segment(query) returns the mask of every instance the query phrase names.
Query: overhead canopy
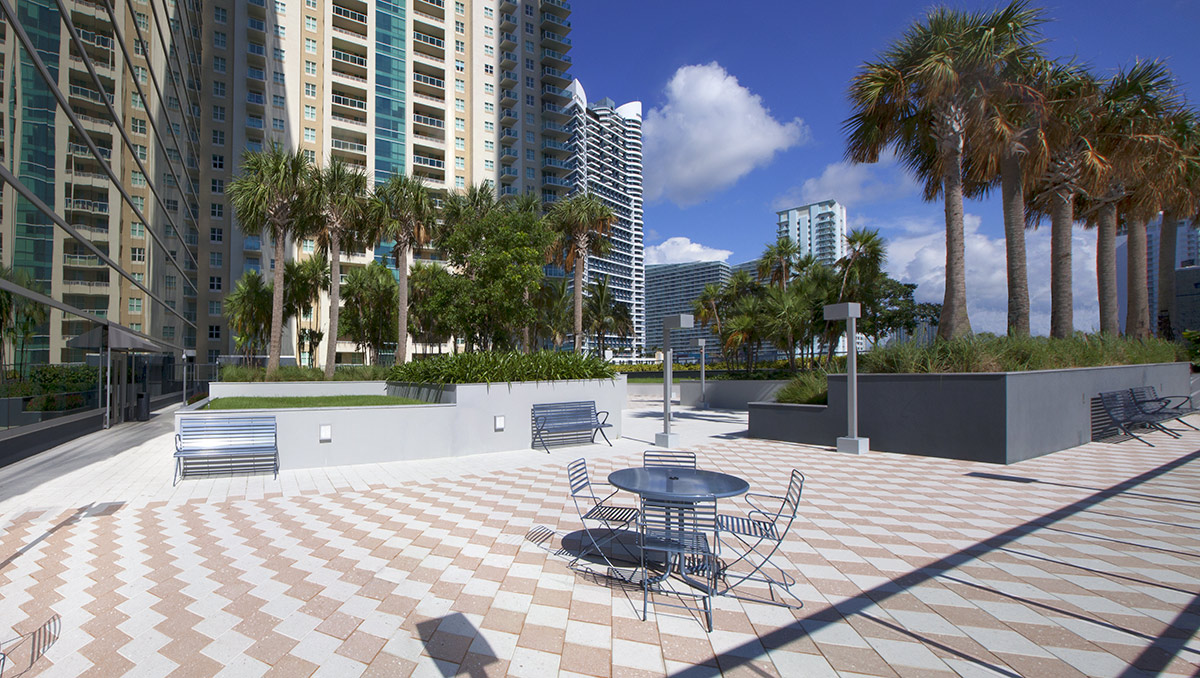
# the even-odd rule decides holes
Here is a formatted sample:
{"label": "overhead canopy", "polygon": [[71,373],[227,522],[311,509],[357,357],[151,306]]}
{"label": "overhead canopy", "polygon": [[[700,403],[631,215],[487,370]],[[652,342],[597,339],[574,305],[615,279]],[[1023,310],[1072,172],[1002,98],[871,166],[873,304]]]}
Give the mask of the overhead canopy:
{"label": "overhead canopy", "polygon": [[[172,352],[170,348],[156,343],[132,332],[118,325],[111,324],[107,326],[109,340],[108,347],[117,352],[142,352],[155,353]],[[103,335],[106,326],[98,326],[68,341],[67,346],[74,349],[87,349],[100,350],[104,348]]]}

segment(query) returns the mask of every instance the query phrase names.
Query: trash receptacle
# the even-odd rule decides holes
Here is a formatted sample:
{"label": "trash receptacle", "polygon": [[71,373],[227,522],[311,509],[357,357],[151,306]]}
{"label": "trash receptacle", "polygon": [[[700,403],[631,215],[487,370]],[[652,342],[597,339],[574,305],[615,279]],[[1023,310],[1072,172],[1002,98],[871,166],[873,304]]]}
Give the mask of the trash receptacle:
{"label": "trash receptacle", "polygon": [[149,398],[147,393],[137,393],[136,408],[136,420],[141,421],[148,421],[150,417]]}

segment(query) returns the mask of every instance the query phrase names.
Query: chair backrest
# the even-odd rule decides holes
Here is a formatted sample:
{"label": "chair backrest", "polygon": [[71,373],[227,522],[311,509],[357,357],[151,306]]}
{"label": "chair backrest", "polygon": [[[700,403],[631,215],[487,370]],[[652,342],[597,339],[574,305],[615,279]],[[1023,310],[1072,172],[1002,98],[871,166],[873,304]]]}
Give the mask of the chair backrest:
{"label": "chair backrest", "polygon": [[695,452],[671,450],[645,450],[643,456],[643,467],[650,467],[697,468],[697,458]]}
{"label": "chair backrest", "polygon": [[[680,502],[678,498],[669,498],[645,493],[640,502],[642,527],[647,538],[659,542],[666,542],[667,547],[673,544],[694,544],[694,537],[698,535],[713,535],[716,531],[717,519],[716,498],[711,496],[685,502]],[[657,544],[651,548],[657,549],[661,544]]]}
{"label": "chair backrest", "polygon": [[1139,386],[1128,389],[1135,402],[1144,401],[1152,401],[1158,398],[1155,386]]}
{"label": "chair backrest", "polygon": [[180,438],[186,448],[220,448],[268,447],[276,445],[276,421],[274,417],[188,417],[180,419]]}
{"label": "chair backrest", "polygon": [[591,495],[590,481],[585,459],[581,458],[573,461],[568,464],[568,477],[572,498],[582,494]]}
{"label": "chair backrest", "polygon": [[579,401],[577,402],[544,403],[532,405],[531,412],[535,425],[538,419],[544,418],[545,424],[551,426],[561,423],[572,423],[582,421],[593,422],[597,420],[595,401]]}
{"label": "chair backrest", "polygon": [[784,497],[784,504],[790,513],[794,515],[798,509],[798,505],[802,493],[805,477],[798,469],[792,469],[788,489]]}
{"label": "chair backrest", "polygon": [[1127,422],[1142,412],[1136,404],[1130,390],[1100,392],[1099,394],[1102,404],[1109,417],[1115,422]]}

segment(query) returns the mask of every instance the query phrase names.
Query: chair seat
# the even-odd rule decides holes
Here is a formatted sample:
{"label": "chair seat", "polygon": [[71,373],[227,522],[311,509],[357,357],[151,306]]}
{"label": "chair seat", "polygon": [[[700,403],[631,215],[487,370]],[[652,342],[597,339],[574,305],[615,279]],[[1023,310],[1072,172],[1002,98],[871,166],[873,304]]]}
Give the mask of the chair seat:
{"label": "chair seat", "polygon": [[597,520],[612,523],[631,523],[637,519],[638,515],[638,510],[631,507],[626,507],[600,504],[593,507],[581,516],[585,520]]}
{"label": "chair seat", "polygon": [[718,529],[721,531],[757,539],[766,539],[779,542],[780,537],[775,523],[745,517],[720,514],[718,518]]}
{"label": "chair seat", "polygon": [[685,553],[695,556],[708,555],[712,553],[706,535],[699,533],[671,531],[664,531],[648,530],[644,536],[643,549],[650,551],[664,551],[674,553]]}

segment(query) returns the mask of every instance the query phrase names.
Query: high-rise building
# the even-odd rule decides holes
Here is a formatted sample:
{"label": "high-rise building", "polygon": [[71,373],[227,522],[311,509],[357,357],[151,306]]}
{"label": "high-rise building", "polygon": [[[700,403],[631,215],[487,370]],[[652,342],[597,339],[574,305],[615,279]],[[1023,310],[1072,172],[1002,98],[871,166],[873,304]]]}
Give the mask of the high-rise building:
{"label": "high-rise building", "polygon": [[[646,266],[646,346],[663,350],[663,318],[673,314],[693,313],[695,300],[700,297],[706,285],[711,284],[723,285],[730,277],[731,267],[723,261],[709,261],[650,265]],[[687,330],[675,330],[671,332],[671,343],[676,355],[698,353],[699,349],[692,348],[692,339],[705,338],[707,353],[710,358],[719,354],[719,347],[715,324],[706,328],[697,323],[694,328]]]}
{"label": "high-rise building", "polygon": [[[570,156],[565,162],[549,155],[543,161],[543,166],[566,172],[566,179],[573,193],[592,193],[611,209],[617,219],[608,230],[609,253],[603,256],[589,256],[583,278],[587,289],[604,276],[615,301],[627,306],[634,331],[629,337],[612,336],[605,339],[606,347],[639,351],[645,348],[645,276],[643,236],[641,103],[633,102],[618,106],[608,98],[589,104],[582,84],[577,79],[567,88],[572,102],[567,106]],[[588,337],[588,346],[595,342],[593,337]]]}
{"label": "high-rise building", "polygon": [[831,199],[777,212],[777,237],[788,237],[798,245],[801,255],[812,255],[819,261],[827,265],[832,265],[845,254],[845,237],[847,232],[845,207]]}
{"label": "high-rise building", "polygon": [[81,362],[87,352],[70,342],[96,325],[88,316],[159,337],[173,346],[196,334],[197,264],[196,244],[203,148],[202,128],[201,5],[194,0],[100,4],[68,0],[63,14],[55,3],[28,1],[6,3],[0,14],[0,66],[4,112],[0,116],[0,181],[3,193],[0,221],[0,261],[31,291],[51,297],[58,306],[40,305],[47,311],[7,355],[7,360],[25,363]]}
{"label": "high-rise building", "polygon": [[[1159,271],[1160,229],[1160,220],[1147,224],[1146,281],[1150,312],[1150,326],[1152,332],[1158,332],[1157,305]],[[1175,263],[1176,268],[1195,266],[1200,263],[1200,231],[1187,220],[1182,220],[1177,223]],[[1118,315],[1121,331],[1124,331],[1127,314],[1128,286],[1127,265],[1127,241],[1124,235],[1117,237],[1116,246],[1118,302]]]}

